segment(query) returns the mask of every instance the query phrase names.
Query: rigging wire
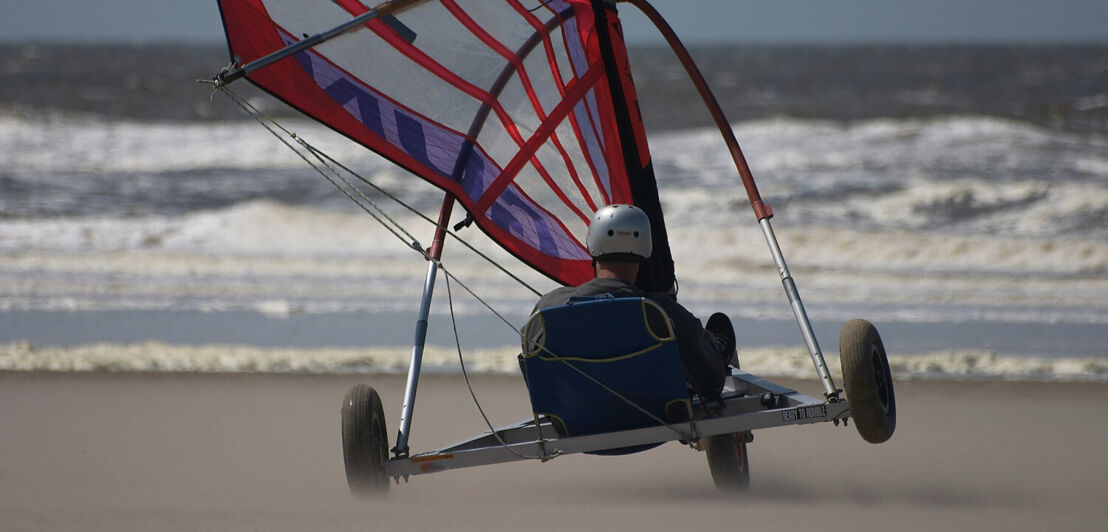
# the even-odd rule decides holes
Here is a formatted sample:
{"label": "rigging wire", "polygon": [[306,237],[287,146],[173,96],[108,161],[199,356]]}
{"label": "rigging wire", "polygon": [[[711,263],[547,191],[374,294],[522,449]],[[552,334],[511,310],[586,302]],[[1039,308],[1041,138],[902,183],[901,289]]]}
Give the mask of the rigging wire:
{"label": "rigging wire", "polygon": [[352,194],[355,194],[363,201],[374,208],[381,216],[397,228],[408,240],[410,247],[427,257],[427,253],[412,234],[405,229],[359,189],[337,171],[321,156],[322,152],[306,142],[301,137],[297,137],[297,142],[310,153],[342,183],[341,185],[323,172],[319,172],[346,196],[368,212],[380,223],[387,226],[384,222],[363,206]]}
{"label": "rigging wire", "polygon": [[[295,140],[310,153],[314,154],[318,160],[317,150],[305,141],[294,132],[289,130],[225,86],[217,86],[217,89],[226,93],[249,115],[253,118],[275,137],[350,199],[359,207],[409,247],[424,254],[423,248],[414,237],[390,217],[385,214],[379,207],[342,177],[338,176],[347,186],[359,193],[364,200],[371,205],[373,209],[368,208],[348,190],[339,184],[329,175],[323,171],[274,128],[279,130],[289,137]],[[335,171],[328,166],[329,170],[337,175]]]}
{"label": "rigging wire", "polygon": [[443,268],[440,260],[439,265],[446,274],[446,282],[448,303],[460,368],[467,387],[475,405],[494,438],[507,450],[516,456],[522,459],[547,461],[562,453],[556,451],[552,456],[531,456],[521,453],[510,446],[493,426],[477,397],[468,376],[461,347],[455,314],[450,280],[453,276]]}
{"label": "rigging wire", "polygon": [[[415,238],[356,187],[340,175],[338,168],[428,223],[432,225],[438,225],[436,221],[427,216],[387,190],[381,187],[312,145],[294,132],[287,129],[276,120],[263,112],[228,87],[208,80],[197,80],[215,85],[215,89],[225,93],[249,115],[256,120],[332,184],[396,236],[409,247],[419,252],[429,260],[428,254]],[[517,283],[537,296],[541,296],[542,293],[499,263],[456,234],[448,232],[450,236],[479,257],[495,267]],[[380,217],[371,212],[345,188],[321,170],[273,129],[274,127],[293,139],[316,158],[321,159],[321,163],[351,190],[370,204],[380,213]],[[406,237],[398,236],[397,232],[403,233]],[[387,219],[390,223],[383,222],[382,218]],[[395,232],[390,228],[396,226]]]}
{"label": "rigging wire", "polygon": [[[361,181],[431,224],[438,225],[435,221],[405,203],[387,191],[374,184],[345,165],[313,147],[313,151],[317,151],[323,157],[333,164],[347,173],[354,176]],[[510,278],[537,296],[543,294],[487,255],[477,249],[464,239],[452,232],[446,233],[456,240],[476,255],[494,266]]]}

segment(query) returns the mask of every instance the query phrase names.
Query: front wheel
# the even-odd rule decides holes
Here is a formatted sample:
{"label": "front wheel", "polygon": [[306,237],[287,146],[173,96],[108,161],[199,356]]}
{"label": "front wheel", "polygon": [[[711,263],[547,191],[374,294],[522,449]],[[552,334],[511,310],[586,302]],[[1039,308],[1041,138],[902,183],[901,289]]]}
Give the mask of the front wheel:
{"label": "front wheel", "polygon": [[382,404],[376,390],[366,385],[360,384],[350,388],[345,397],[341,410],[344,460],[348,483],[351,493],[357,497],[368,497],[386,494],[389,488],[389,480],[385,470],[388,459],[388,442]]}
{"label": "front wheel", "polygon": [[885,349],[876,328],[868,321],[857,319],[849,322],[843,327],[840,338],[840,352],[845,390],[857,431],[869,443],[881,443],[890,439],[896,427],[896,408],[892,377]]}

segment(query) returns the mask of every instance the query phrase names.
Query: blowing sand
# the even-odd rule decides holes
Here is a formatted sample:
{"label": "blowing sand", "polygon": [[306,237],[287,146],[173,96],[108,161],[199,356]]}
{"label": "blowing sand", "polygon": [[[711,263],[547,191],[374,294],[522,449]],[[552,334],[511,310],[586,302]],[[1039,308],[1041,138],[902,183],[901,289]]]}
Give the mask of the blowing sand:
{"label": "blowing sand", "polygon": [[[825,424],[758,431],[751,446],[752,488],[748,494],[725,496],[714,491],[704,456],[674,443],[629,457],[564,456],[547,463],[514,463],[422,476],[393,487],[384,500],[366,503],[353,500],[346,489],[339,433],[339,407],[346,388],[360,381],[376,387],[384,400],[390,435],[395,432],[404,377],[388,375],[321,376],[253,374],[0,373],[0,530],[661,530],[665,529],[820,530],[1103,530],[1108,524],[1108,384],[898,381],[899,425],[891,442],[877,446],[865,443],[853,429]],[[421,383],[412,435],[412,451],[429,450],[483,431],[483,424],[459,376],[429,375]],[[508,376],[477,376],[473,385],[494,423],[503,424],[529,416],[521,379]],[[780,381],[815,396],[820,388],[812,381]]]}

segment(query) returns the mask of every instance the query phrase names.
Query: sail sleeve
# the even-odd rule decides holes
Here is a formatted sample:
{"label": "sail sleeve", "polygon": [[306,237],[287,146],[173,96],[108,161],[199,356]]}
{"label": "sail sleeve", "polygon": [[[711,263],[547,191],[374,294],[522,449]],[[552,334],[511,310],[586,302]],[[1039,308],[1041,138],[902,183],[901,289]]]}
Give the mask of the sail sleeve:
{"label": "sail sleeve", "polygon": [[[604,1],[570,0],[395,0],[398,7],[356,29],[247,74],[248,80],[304,113],[454,195],[484,232],[531,267],[565,284],[581,283],[591,277],[591,261],[583,243],[589,218],[596,209],[610,203],[637,203],[652,214],[666,260],[669,254],[654,180],[614,5]],[[236,64],[244,64],[345,23],[371,9],[359,0],[219,0],[230,51]],[[667,273],[672,284],[672,262]]]}

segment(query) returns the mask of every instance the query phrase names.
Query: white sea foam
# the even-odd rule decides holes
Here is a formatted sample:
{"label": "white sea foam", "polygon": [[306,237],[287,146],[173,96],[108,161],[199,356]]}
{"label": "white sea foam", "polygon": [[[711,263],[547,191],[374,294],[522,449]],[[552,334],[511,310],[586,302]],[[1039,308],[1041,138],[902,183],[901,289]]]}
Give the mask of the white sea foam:
{"label": "white sea foam", "polygon": [[[314,349],[277,349],[238,345],[183,346],[153,342],[135,344],[97,344],[68,347],[39,347],[26,343],[0,344],[0,370],[33,371],[125,371],[328,373],[401,373],[406,371],[410,349],[405,347],[381,347],[369,349],[318,348]],[[951,350],[911,356],[891,356],[889,362],[894,376],[899,379],[982,379],[1077,381],[1108,381],[1108,358],[1002,357],[985,350]],[[741,351],[743,370],[764,377],[814,378],[816,373],[804,348],[769,347]],[[479,373],[518,374],[517,348],[467,350],[463,352],[466,370]],[[460,372],[457,350],[442,346],[428,346],[424,354],[424,367],[431,372]],[[833,353],[826,358],[832,375],[841,375],[838,357]]]}
{"label": "white sea foam", "polygon": [[[784,177],[790,172],[840,168],[879,169],[900,173],[959,168],[987,173],[1011,174],[1048,165],[1057,169],[1073,168],[1074,164],[1087,165],[1089,161],[1103,161],[1108,139],[1059,132],[1008,120],[982,116],[960,115],[927,119],[874,119],[847,123],[785,118],[734,123],[733,128],[756,175],[763,173]],[[734,176],[733,166],[718,134],[712,129],[664,132],[651,137],[652,153],[655,159],[674,163],[697,174],[705,172],[726,182]],[[1083,154],[1077,160],[1064,156],[1070,153]],[[817,180],[823,176],[817,175],[797,176]]]}
{"label": "white sea foam", "polygon": [[[39,347],[26,343],[0,344],[0,369],[24,371],[156,371],[214,372],[293,372],[326,373],[365,372],[398,373],[407,371],[411,347],[386,346],[364,349],[325,348],[307,349],[279,348],[262,348],[244,345],[175,345],[156,342],[145,342],[136,344],[94,344],[69,347]],[[465,351],[466,369],[478,372],[499,373],[518,372],[518,363],[511,349]],[[424,367],[431,371],[459,369],[457,351],[444,347],[426,346],[423,359]]]}
{"label": "white sea foam", "polygon": [[[0,264],[0,308],[39,310],[75,309],[92,310],[156,308],[259,309],[263,312],[381,310],[416,301],[423,277],[423,258],[364,215],[255,201],[216,211],[197,212],[179,217],[46,219],[0,221],[0,249],[6,256]],[[994,313],[991,318],[1108,322],[1108,243],[1092,240],[967,236],[897,231],[850,231],[821,227],[778,228],[777,237],[809,303],[817,310],[849,304],[898,305],[919,319],[945,320],[967,315],[951,311],[952,306],[972,307]],[[670,226],[683,300],[736,306],[783,302],[779,280],[761,231],[744,214],[726,213],[735,223]],[[522,309],[535,295],[454,242],[450,242],[444,265],[483,296]],[[517,262],[475,230],[461,235],[542,292],[553,284]],[[410,216],[398,220],[423,239],[431,234],[430,224]],[[788,316],[788,307],[767,306],[762,317]],[[1053,314],[1036,314],[1034,309],[1049,309]]]}
{"label": "white sea foam", "polygon": [[[925,176],[933,180],[992,178],[1053,182],[1071,176],[1108,177],[1108,138],[1055,131],[1004,119],[981,116],[959,115],[929,119],[873,119],[847,123],[784,118],[734,123],[733,128],[754,171],[769,192],[780,186],[819,185],[851,176],[864,184],[867,180]],[[305,163],[264,128],[251,121],[189,123],[125,121],[90,115],[47,114],[34,116],[17,114],[0,119],[0,134],[10,141],[0,144],[0,160],[6,170],[33,174],[44,180],[59,172],[92,172],[104,174],[152,173],[218,169],[302,169]],[[714,128],[662,132],[651,136],[651,150],[663,187],[671,180],[690,180],[707,185],[736,185],[735,171],[728,153]],[[368,163],[376,170],[391,167],[390,163],[312,120],[290,119],[283,121],[284,127],[337,159],[351,164]]]}
{"label": "white sea foam", "polygon": [[[1108,141],[985,117],[951,117],[923,120],[871,120],[849,123],[780,119],[735,124],[765,198],[775,207],[777,236],[813,319],[841,319],[846,311],[875,310],[884,319],[911,322],[1003,321],[1108,325]],[[417,304],[424,277],[424,259],[362,213],[314,199],[292,204],[258,198],[296,181],[321,179],[267,132],[254,123],[161,124],[67,116],[0,118],[0,172],[35,192],[45,212],[88,213],[0,218],[0,310],[251,310],[273,318],[302,313],[409,310]],[[778,275],[725,150],[710,129],[656,134],[650,140],[684,303],[695,309],[723,310],[741,318],[790,318]],[[443,265],[499,310],[524,316],[536,296],[450,240]],[[380,185],[438,203],[441,193],[313,123],[293,120],[291,127],[344,162],[354,161]],[[542,292],[554,284],[525,267],[472,228],[459,234]],[[79,204],[133,188],[149,188],[133,200],[150,202],[136,214],[108,200],[90,209],[52,209],[56,203]],[[180,184],[179,176],[190,178],[195,202],[163,209],[167,183]],[[426,246],[433,231],[428,223],[394,208],[398,221]],[[454,285],[458,313],[489,312]],[[257,356],[242,364],[273,368]],[[981,361],[985,355],[975,351],[958,360]],[[0,197],[0,210],[17,200]]]}
{"label": "white sea foam", "polygon": [[[923,231],[965,232],[1024,237],[1079,236],[1108,241],[1108,228],[1103,224],[1108,188],[1108,138],[1054,131],[1003,119],[972,115],[908,120],[878,119],[847,123],[814,120],[780,119],[738,123],[734,125],[765,197],[778,204],[779,218],[795,223]],[[158,198],[169,181],[150,181],[149,175],[205,175],[233,170],[240,172],[225,180],[209,178],[188,183],[191,192],[221,203],[250,200],[249,191],[262,195],[271,172],[303,172],[304,179],[319,180],[300,158],[254,122],[158,123],[109,120],[101,117],[61,115],[34,118],[18,115],[0,120],[0,134],[12,141],[0,145],[0,170],[19,179],[22,186],[42,186],[38,201],[51,204],[48,194],[96,196],[117,191],[112,180],[127,175],[126,187],[151,190],[137,199]],[[654,134],[650,144],[671,223],[701,223],[700,215],[725,207],[743,210],[745,201],[729,156],[714,130],[702,129]],[[303,138],[393,190],[431,192],[430,187],[396,169],[386,161],[312,121],[290,120],[285,124]],[[272,187],[288,187],[287,177],[271,183]],[[257,182],[244,188],[244,181]]]}
{"label": "white sea foam", "polygon": [[[871,120],[851,124],[789,119],[734,124],[764,198],[778,205],[779,218],[798,223],[953,233],[1046,237],[1069,235],[1108,241],[1108,228],[1103,223],[1108,196],[1108,139],[1049,131],[1025,124],[985,117],[950,117],[930,120]],[[703,214],[718,211],[723,200],[729,208],[745,209],[746,199],[727,151],[712,129],[663,133],[652,139],[652,151],[663,191],[662,199],[675,221],[703,221]]]}
{"label": "white sea foam", "polygon": [[[312,260],[343,259],[404,259],[414,254],[402,241],[361,212],[344,213],[310,207],[295,207],[270,201],[257,201],[211,211],[200,211],[176,217],[109,218],[98,217],[0,221],[0,250],[12,256],[63,254],[109,255],[113,253],[135,253],[137,258],[173,254],[228,258],[255,257]],[[1050,276],[1096,274],[1108,270],[1108,242],[1070,238],[1038,238],[877,230],[863,231],[812,226],[775,228],[780,241],[789,250],[791,264],[820,269],[845,269],[868,271],[1001,273]],[[680,223],[670,225],[671,244],[682,265],[713,261],[765,265],[770,257],[760,252],[765,246],[761,231],[747,212],[714,210],[722,222],[698,224]],[[426,240],[434,229],[429,221],[405,214],[396,220],[418,240]],[[707,192],[678,193],[674,201],[679,208],[706,210]],[[485,253],[496,253],[497,248],[476,231],[460,233]]]}
{"label": "white sea foam", "polygon": [[[142,173],[235,168],[260,170],[303,167],[304,162],[266,130],[253,121],[193,123],[172,123],[124,121],[95,116],[56,115],[31,119],[17,115],[0,119],[0,136],[10,140],[0,145],[0,160],[5,160],[5,166],[18,171],[33,171],[44,176],[59,172]],[[288,129],[309,139],[321,149],[341,160],[359,160],[368,157],[365,149],[331,132],[317,122],[293,120],[286,123]]]}

